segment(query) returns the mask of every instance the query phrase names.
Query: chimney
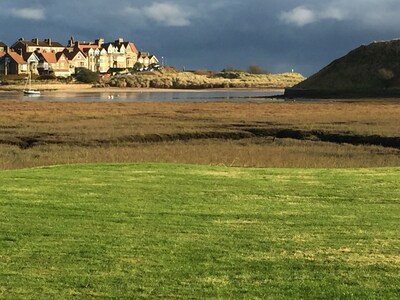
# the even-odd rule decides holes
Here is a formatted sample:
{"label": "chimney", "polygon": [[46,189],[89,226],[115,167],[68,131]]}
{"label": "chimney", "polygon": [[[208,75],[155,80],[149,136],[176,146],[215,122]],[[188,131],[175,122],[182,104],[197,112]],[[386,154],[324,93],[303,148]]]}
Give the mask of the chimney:
{"label": "chimney", "polygon": [[123,38],[119,37],[115,42],[119,44],[122,44],[124,42]]}
{"label": "chimney", "polygon": [[104,43],[104,39],[102,38],[97,39],[95,41],[95,45],[96,43],[99,47],[103,45]]}
{"label": "chimney", "polygon": [[50,47],[52,45],[52,41],[49,37],[48,39],[45,39],[45,43],[47,43]]}
{"label": "chimney", "polygon": [[68,41],[68,46],[71,47],[75,44],[75,41],[73,36],[72,35]]}
{"label": "chimney", "polygon": [[24,38],[22,37],[17,40],[19,41],[24,41]]}
{"label": "chimney", "polygon": [[35,39],[31,39],[33,40],[31,41],[37,45],[39,45],[39,39],[38,38],[33,38]]}

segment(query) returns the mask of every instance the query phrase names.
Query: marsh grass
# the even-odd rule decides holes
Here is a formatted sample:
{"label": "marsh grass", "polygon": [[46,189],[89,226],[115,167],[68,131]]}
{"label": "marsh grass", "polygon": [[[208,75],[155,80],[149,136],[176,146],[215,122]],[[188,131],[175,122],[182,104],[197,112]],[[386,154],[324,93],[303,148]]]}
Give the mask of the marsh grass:
{"label": "marsh grass", "polygon": [[252,136],[246,129],[266,130],[271,129],[292,129],[331,133],[365,135],[377,135],[385,137],[399,137],[400,102],[354,102],[272,103],[138,103],[54,103],[2,101],[0,113],[0,168],[9,169],[45,165],[70,163],[129,162],[157,162],[192,163],[233,166],[276,167],[343,167],[400,166],[400,150],[376,145],[354,145],[323,142],[311,139],[303,140]]}
{"label": "marsh grass", "polygon": [[92,165],[48,167],[0,172],[0,298],[7,299],[101,298],[120,299],[203,299],[208,298],[233,299],[398,299],[400,263],[399,251],[398,218],[400,211],[399,169],[261,169],[214,167],[166,164],[141,164],[137,165]]}
{"label": "marsh grass", "polygon": [[340,145],[320,142],[316,144],[312,142],[298,141],[287,139],[278,140],[274,142],[255,141],[253,139],[249,141],[234,141],[202,140],[187,142],[172,142],[137,144],[132,144],[104,147],[90,147],[45,145],[26,150],[13,146],[0,146],[1,158],[0,169],[25,168],[35,166],[59,164],[92,163],[154,162],[175,163],[184,163],[210,165],[256,167],[323,167],[327,168],[348,167],[393,166],[400,165],[399,150],[385,150],[380,147],[364,146]]}

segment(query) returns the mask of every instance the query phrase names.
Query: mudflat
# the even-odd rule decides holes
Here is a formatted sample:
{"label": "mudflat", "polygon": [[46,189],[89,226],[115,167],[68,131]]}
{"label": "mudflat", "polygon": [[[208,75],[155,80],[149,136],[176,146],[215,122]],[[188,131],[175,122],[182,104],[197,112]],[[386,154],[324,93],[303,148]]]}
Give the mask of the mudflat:
{"label": "mudflat", "polygon": [[400,165],[400,142],[399,127],[400,101],[387,101],[377,99],[368,101],[260,102],[235,103],[231,102],[208,102],[204,103],[184,102],[109,102],[95,103],[20,101],[6,100],[0,102],[0,169],[9,169],[58,164],[112,162],[164,162],[255,167],[383,167]]}

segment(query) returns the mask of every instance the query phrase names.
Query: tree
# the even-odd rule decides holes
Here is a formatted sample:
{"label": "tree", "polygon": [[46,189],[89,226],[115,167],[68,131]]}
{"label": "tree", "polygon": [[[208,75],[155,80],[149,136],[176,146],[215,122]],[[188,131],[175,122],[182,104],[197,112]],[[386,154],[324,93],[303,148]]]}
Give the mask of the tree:
{"label": "tree", "polygon": [[85,68],[76,68],[75,75],[76,80],[80,82],[87,83],[95,83],[99,81],[99,77],[98,73],[94,72],[91,71]]}
{"label": "tree", "polygon": [[134,70],[137,71],[142,71],[144,68],[144,64],[140,63],[141,62],[136,62],[133,67]]}
{"label": "tree", "polygon": [[248,68],[248,73],[253,74],[269,74],[269,72],[263,69],[259,66],[255,64],[251,64]]}

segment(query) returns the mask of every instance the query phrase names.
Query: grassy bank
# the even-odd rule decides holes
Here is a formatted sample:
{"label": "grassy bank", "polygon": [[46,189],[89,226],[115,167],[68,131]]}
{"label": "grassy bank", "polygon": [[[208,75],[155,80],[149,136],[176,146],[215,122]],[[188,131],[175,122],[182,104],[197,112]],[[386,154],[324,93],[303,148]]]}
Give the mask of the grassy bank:
{"label": "grassy bank", "polygon": [[[36,166],[74,163],[155,162],[190,163],[235,166],[272,167],[373,167],[400,166],[400,149],[395,147],[400,138],[398,129],[400,110],[400,102],[346,102],[224,103],[220,102],[200,103],[155,103],[150,102],[120,103],[116,102],[87,103],[33,102],[0,101],[0,169],[10,169]],[[393,140],[393,147],[380,145],[379,139]]]}
{"label": "grassy bank", "polygon": [[236,299],[349,299],[398,299],[400,267],[398,225],[400,210],[400,169],[317,170],[313,169],[250,169],[172,165],[96,165],[53,167],[0,172],[0,299],[108,298],[201,299],[207,298]]}
{"label": "grassy bank", "polygon": [[271,89],[290,87],[304,80],[306,78],[298,73],[266,74],[251,74],[243,72],[227,72],[215,73],[205,72],[205,74],[198,72],[178,72],[171,70],[166,71],[162,71],[143,73],[139,73],[131,75],[116,76],[104,82],[105,85],[115,87],[153,88],[197,89],[218,88],[273,88]]}
{"label": "grassy bank", "polygon": [[[258,88],[281,89],[294,86],[304,80],[304,76],[298,73],[264,74],[252,74],[244,72],[222,72],[216,73],[208,71],[186,72],[181,72],[171,68],[167,68],[160,71],[135,73],[127,75],[119,75],[113,76],[107,79],[99,79],[99,83],[93,84],[88,84],[76,82],[73,83],[64,79],[44,80],[33,80],[32,84],[32,88],[40,90],[69,90],[86,89],[94,87],[138,88],[181,89],[199,89],[222,88]],[[24,88],[27,79],[23,77],[14,78],[4,77],[0,82],[0,90],[8,91],[21,90]]]}

